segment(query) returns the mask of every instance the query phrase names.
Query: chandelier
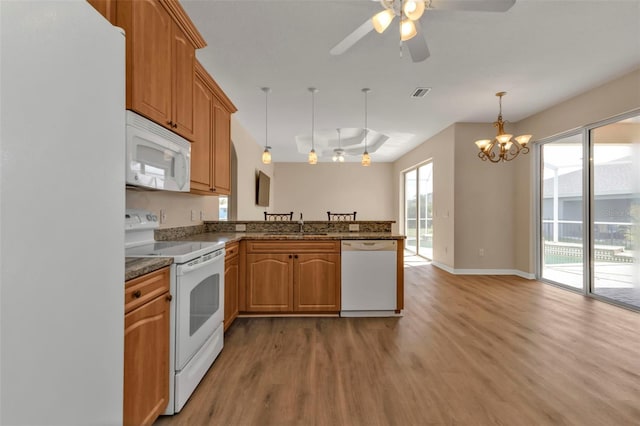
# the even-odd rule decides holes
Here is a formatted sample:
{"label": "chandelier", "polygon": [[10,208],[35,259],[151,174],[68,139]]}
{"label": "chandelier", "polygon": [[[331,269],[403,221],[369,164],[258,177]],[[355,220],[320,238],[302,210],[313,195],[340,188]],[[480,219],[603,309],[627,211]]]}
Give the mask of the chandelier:
{"label": "chandelier", "polygon": [[533,135],[523,135],[515,137],[515,140],[510,140],[514,135],[505,133],[504,128],[505,121],[502,118],[502,97],[506,95],[506,92],[499,92],[495,94],[499,99],[499,114],[497,120],[493,124],[497,129],[497,135],[493,140],[485,139],[474,142],[479,149],[478,156],[484,161],[488,160],[494,163],[510,161],[516,158],[520,153],[525,154],[529,153],[528,143]]}

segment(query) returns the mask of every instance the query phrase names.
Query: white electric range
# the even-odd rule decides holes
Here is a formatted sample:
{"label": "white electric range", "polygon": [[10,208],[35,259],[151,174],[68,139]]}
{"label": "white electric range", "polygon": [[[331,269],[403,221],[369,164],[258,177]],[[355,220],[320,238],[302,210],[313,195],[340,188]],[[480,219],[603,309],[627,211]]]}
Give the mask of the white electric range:
{"label": "white electric range", "polygon": [[224,243],[183,241],[154,241],[154,231],[159,225],[157,216],[148,211],[127,209],[125,216],[125,257],[172,257],[170,293],[173,297],[170,310],[170,390],[169,403],[164,414],[174,414],[180,411],[223,348],[224,290]]}

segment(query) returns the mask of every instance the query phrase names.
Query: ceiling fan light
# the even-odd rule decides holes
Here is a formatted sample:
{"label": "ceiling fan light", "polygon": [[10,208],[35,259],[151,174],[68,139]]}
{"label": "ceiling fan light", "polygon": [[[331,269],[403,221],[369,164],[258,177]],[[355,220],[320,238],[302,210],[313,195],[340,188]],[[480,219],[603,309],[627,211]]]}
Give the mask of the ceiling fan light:
{"label": "ceiling fan light", "polygon": [[385,9],[372,17],[372,22],[375,30],[379,33],[383,33],[391,23],[395,15],[392,9]]}
{"label": "ceiling fan light", "polygon": [[339,163],[340,162],[344,162],[345,160],[344,155],[340,155],[338,158]]}
{"label": "ceiling fan light", "polygon": [[405,41],[409,40],[415,36],[416,36],[417,32],[415,25],[413,21],[409,19],[406,19],[401,22],[401,27],[400,31],[401,35],[401,41]]}
{"label": "ceiling fan light", "polygon": [[318,158],[316,153],[314,149],[312,149],[309,153],[308,158],[308,162],[310,165],[314,165],[317,164]]}
{"label": "ceiling fan light", "polygon": [[424,12],[425,8],[425,4],[424,0],[405,0],[403,3],[403,11],[406,17],[413,21],[420,19]]}
{"label": "ceiling fan light", "polygon": [[271,164],[272,159],[271,154],[269,150],[269,147],[265,147],[265,149],[263,152],[262,156],[262,160],[263,164]]}

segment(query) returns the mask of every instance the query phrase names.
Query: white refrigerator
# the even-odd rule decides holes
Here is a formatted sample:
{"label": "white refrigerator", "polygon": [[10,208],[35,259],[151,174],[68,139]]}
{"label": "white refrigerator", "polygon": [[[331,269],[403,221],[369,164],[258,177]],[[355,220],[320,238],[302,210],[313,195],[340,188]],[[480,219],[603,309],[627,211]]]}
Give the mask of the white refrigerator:
{"label": "white refrigerator", "polygon": [[62,1],[1,1],[0,6],[0,419],[1,425],[116,425],[122,422],[123,376],[124,230],[125,188],[124,176],[125,38],[84,0]]}

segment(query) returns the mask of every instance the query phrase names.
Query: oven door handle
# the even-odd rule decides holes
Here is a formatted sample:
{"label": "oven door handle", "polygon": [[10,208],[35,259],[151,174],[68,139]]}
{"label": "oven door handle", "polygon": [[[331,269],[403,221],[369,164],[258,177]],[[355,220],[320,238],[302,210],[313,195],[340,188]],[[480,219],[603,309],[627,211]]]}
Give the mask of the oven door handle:
{"label": "oven door handle", "polygon": [[213,253],[213,257],[203,262],[197,263],[191,266],[189,263],[181,265],[178,265],[177,270],[177,275],[181,276],[212,264],[220,261],[224,261],[224,256],[225,252],[224,249]]}

